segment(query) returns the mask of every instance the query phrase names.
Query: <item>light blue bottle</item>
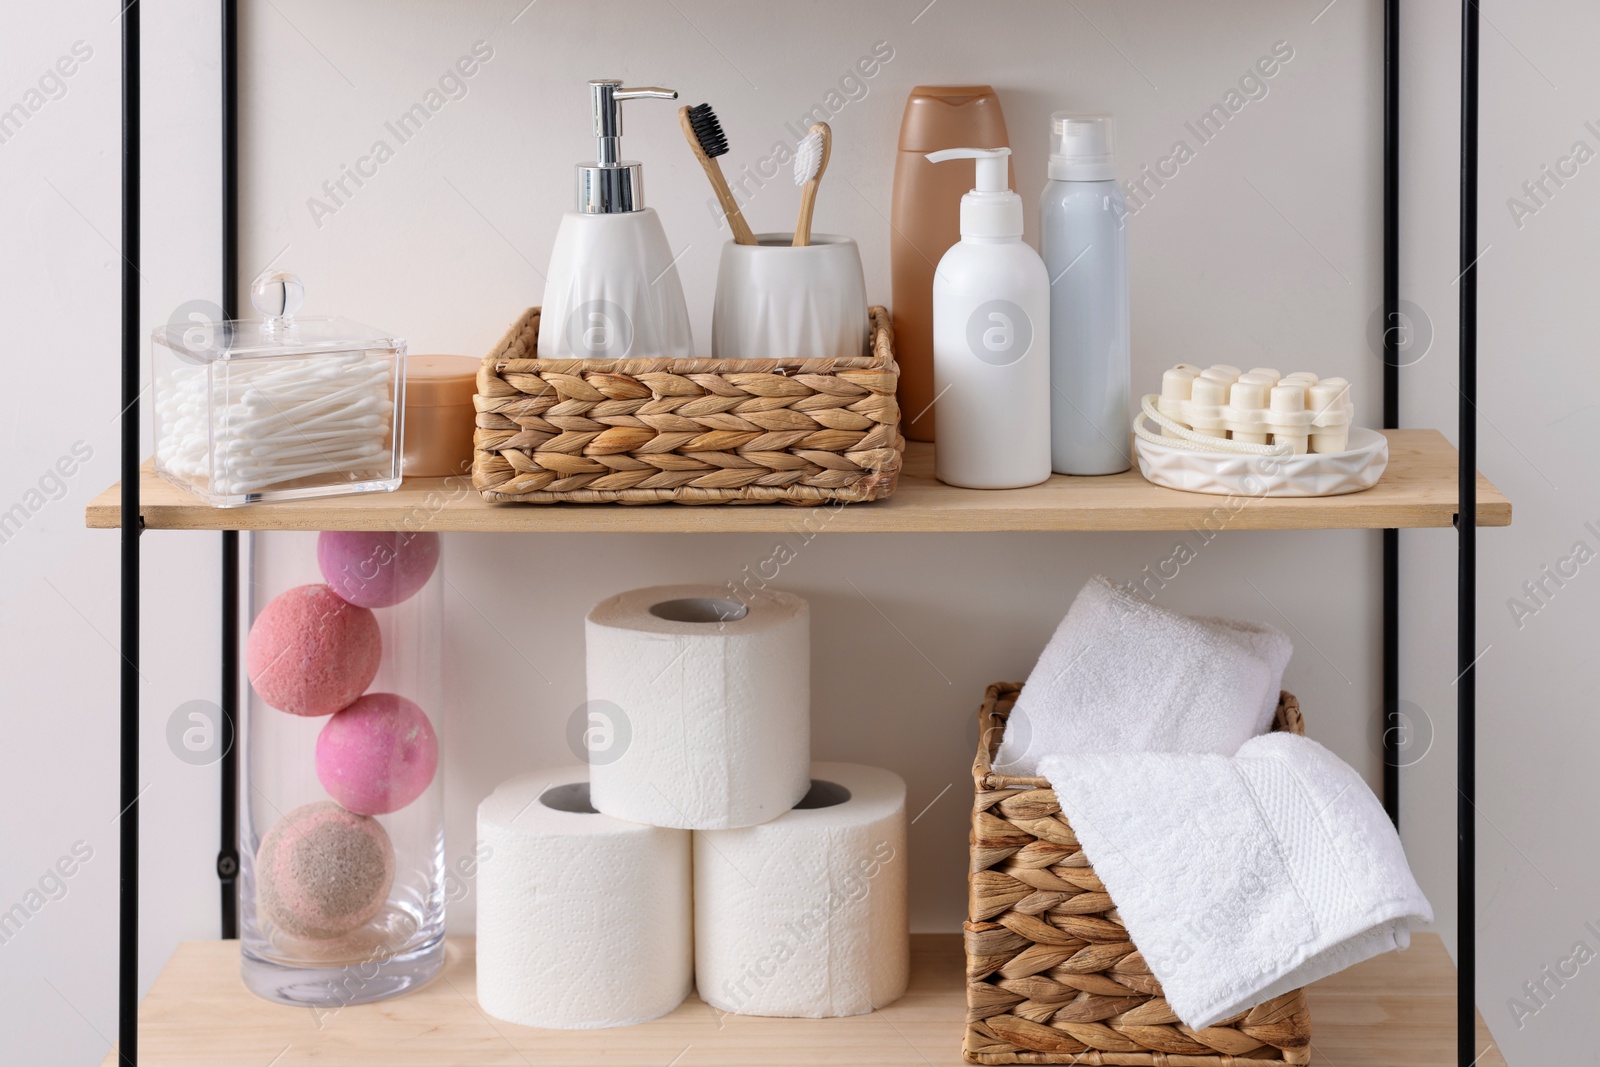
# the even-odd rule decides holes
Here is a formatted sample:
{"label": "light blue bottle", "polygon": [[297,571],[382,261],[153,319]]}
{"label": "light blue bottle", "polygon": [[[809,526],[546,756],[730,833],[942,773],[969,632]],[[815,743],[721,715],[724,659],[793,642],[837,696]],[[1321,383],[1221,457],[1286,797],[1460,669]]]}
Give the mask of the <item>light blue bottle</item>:
{"label": "light blue bottle", "polygon": [[1072,475],[1104,475],[1130,469],[1131,404],[1130,399],[1129,320],[1126,200],[1115,179],[1111,116],[1053,113],[1049,178],[1041,199],[1040,232],[1041,253],[1051,278],[1051,369],[1052,465],[1054,472]]}

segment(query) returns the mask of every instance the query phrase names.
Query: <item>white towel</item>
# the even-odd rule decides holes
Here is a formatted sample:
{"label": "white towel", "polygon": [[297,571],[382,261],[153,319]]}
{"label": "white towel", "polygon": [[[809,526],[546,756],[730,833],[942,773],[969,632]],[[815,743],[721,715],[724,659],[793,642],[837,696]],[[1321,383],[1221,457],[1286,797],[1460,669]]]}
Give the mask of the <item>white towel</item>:
{"label": "white towel", "polygon": [[1407,947],[1412,926],[1432,921],[1432,910],[1413,878],[1394,827],[1360,776],[1314,740],[1277,732],[1247,741],[1235,756],[1172,753],[1053,755],[1041,763],[1087,856],[1178,1018],[1197,1030],[1387,950]]}
{"label": "white towel", "polygon": [[1048,754],[1132,751],[1205,752],[1232,755],[1246,740],[1269,729],[1292,646],[1286,635],[1271,626],[1205,617],[1192,618],[1153,605],[1133,591],[1099,575],[1084,585],[1032,671],[1012,712],[995,763],[995,770],[1012,775],[1036,775],[1040,759]]}

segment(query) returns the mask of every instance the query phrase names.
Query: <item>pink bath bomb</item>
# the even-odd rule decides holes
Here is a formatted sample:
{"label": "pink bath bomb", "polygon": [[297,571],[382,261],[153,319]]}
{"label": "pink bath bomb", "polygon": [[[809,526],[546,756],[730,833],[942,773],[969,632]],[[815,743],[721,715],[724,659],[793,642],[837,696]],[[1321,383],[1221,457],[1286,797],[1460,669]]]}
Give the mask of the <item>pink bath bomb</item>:
{"label": "pink bath bomb", "polygon": [[382,909],[393,881],[395,861],[394,850],[388,834],[376,820],[344,810],[332,802],[322,801],[301,806],[279,820],[262,840],[256,859],[257,908],[260,915],[293,936],[321,941],[342,936],[369,922]]}
{"label": "pink bath bomb", "polygon": [[320,731],[316,748],[316,768],[319,779],[332,798],[349,811],[367,815],[385,814],[399,810],[420,796],[434,778],[438,761],[438,742],[430,721],[419,706],[396,693],[369,693],[334,715]]}
{"label": "pink bath bomb", "polygon": [[440,540],[437,534],[429,532],[360,531],[326,531],[319,535],[317,553],[321,573],[333,590],[350,603],[367,608],[389,607],[408,599],[425,585],[436,568],[440,553]]}
{"label": "pink bath bomb", "polygon": [[302,717],[328,715],[351,703],[362,694],[376,676],[382,652],[380,629],[370,610],[349,604],[325,585],[315,584],[292,588],[271,601],[253,623],[246,641],[246,669],[252,685],[267,705]]}

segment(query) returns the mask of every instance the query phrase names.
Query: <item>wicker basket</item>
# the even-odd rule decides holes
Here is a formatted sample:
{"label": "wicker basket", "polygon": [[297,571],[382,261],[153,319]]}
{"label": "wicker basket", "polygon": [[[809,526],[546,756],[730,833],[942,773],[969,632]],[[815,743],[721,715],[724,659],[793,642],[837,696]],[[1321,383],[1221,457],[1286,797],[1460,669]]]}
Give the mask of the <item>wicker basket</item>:
{"label": "wicker basket", "polygon": [[[968,921],[965,925],[968,1003],[964,1050],[968,1062],[987,1064],[1078,1064],[1126,1067],[1238,1067],[1310,1063],[1310,1030],[1304,990],[1294,990],[1199,1032],[1181,1024],[1166,1003],[1160,987],[1121,924],[1115,906],[1087,860],[1046,779],[995,774],[990,768],[1021,685],[990,685],[979,714],[980,742],[973,769],[976,794],[972,822]],[[1298,703],[1291,694],[1282,693],[1273,729],[1304,733]]]}
{"label": "wicker basket", "polygon": [[529,309],[485,358],[479,372],[473,481],[486,500],[501,502],[663,503],[711,504],[865,502],[889,496],[896,486],[904,448],[895,393],[898,377],[887,310],[872,307],[870,355],[799,360],[708,359],[542,360],[535,357],[540,309]]}

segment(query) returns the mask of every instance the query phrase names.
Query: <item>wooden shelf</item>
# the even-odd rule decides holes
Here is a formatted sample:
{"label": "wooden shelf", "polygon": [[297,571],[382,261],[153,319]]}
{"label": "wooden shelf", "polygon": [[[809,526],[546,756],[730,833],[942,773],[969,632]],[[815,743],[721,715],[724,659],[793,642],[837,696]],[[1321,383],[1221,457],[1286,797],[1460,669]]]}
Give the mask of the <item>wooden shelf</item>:
{"label": "wooden shelf", "polygon": [[[789,1067],[943,1067],[962,1063],[961,1038],[965,1009],[960,935],[918,935],[913,938],[913,981],[906,997],[871,1015],[829,1020],[792,1020],[720,1015],[694,997],[663,1019],[633,1027],[595,1031],[539,1031],[490,1019],[477,1008],[473,940],[451,939],[444,972],[420,991],[379,1004],[320,1011],[271,1004],[247,992],[240,979],[238,942],[186,942],[179,947],[140,1007],[140,1062],[148,1067],[452,1067],[465,1063],[480,1067]],[[1437,935],[1417,935],[1410,951],[1380,956],[1311,987],[1313,1063],[1320,1067],[1441,1067],[1454,1064],[1455,973]],[[1499,1053],[1491,1049],[1477,1061],[1478,1067],[1506,1067]],[[1478,1052],[1492,1043],[1480,1019]],[[115,1050],[103,1063],[115,1067]]]}
{"label": "wooden shelf", "polygon": [[[1370,490],[1345,496],[1310,499],[1234,499],[1153,487],[1135,471],[1101,478],[1054,477],[1037,487],[1000,491],[961,490],[938,483],[932,476],[932,445],[911,444],[899,490],[890,500],[838,508],[804,509],[781,505],[728,506],[500,505],[486,503],[461,479],[408,479],[398,491],[219,509],[205,506],[188,493],[154,476],[147,463],[141,482],[141,511],[148,529],[246,529],[325,530],[424,528],[444,532],[791,532],[799,530],[855,532],[1107,531],[1213,529],[1237,530],[1450,527],[1456,511],[1456,452],[1438,431],[1421,429],[1388,431],[1391,459],[1382,481]],[[1478,524],[1485,526],[1509,526],[1512,506],[1481,474],[1478,480]],[[114,485],[87,506],[87,525],[93,529],[119,526],[119,488]]]}

